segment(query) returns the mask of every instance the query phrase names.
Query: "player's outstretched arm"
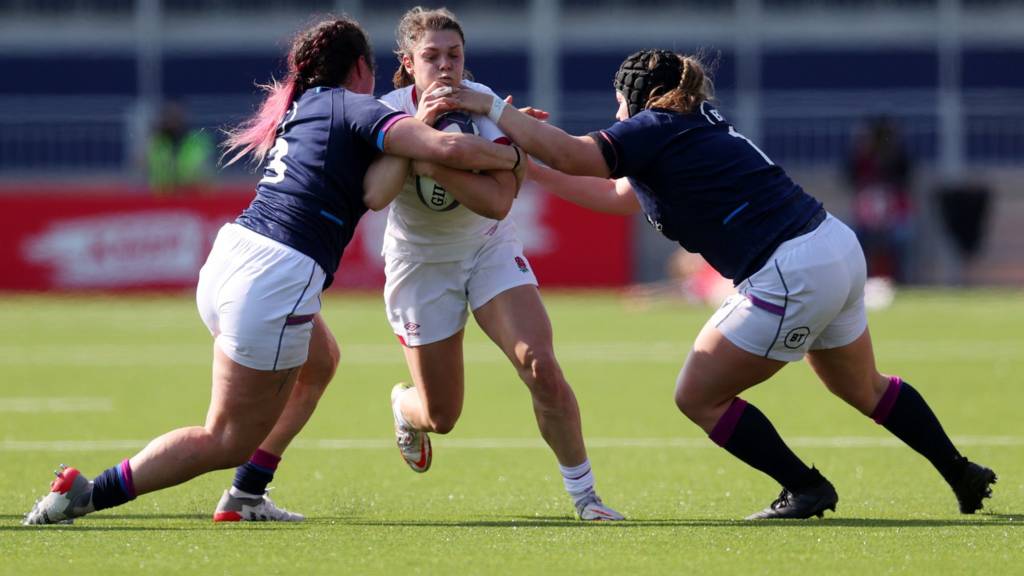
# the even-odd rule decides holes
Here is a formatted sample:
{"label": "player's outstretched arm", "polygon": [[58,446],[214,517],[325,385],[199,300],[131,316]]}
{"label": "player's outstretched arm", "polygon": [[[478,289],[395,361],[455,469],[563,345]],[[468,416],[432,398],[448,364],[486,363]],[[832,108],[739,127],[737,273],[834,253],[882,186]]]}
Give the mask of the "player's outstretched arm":
{"label": "player's outstretched arm", "polygon": [[379,211],[388,206],[401,191],[405,181],[411,171],[411,161],[407,158],[383,154],[378,157],[370,166],[364,177],[364,203],[370,210]]}
{"label": "player's outstretched arm", "polygon": [[432,163],[416,161],[413,165],[414,173],[434,179],[461,204],[475,213],[485,217],[497,220],[505,219],[519,190],[519,182],[512,171],[491,171],[476,173],[455,169]]}
{"label": "player's outstretched arm", "polygon": [[612,180],[605,178],[569,175],[531,161],[529,165],[528,178],[534,181],[543,188],[564,199],[580,206],[599,212],[623,215],[635,214],[641,211],[641,206],[627,179]]}
{"label": "player's outstretched arm", "polygon": [[493,143],[476,135],[438,131],[410,117],[398,121],[387,131],[384,143],[384,150],[387,154],[431,162],[454,168],[465,170],[514,170],[522,154],[510,146]]}
{"label": "player's outstretched arm", "polygon": [[453,96],[465,110],[490,117],[507,136],[529,153],[558,171],[573,175],[606,178],[610,175],[610,170],[597,143],[588,136],[579,137],[573,136],[550,124],[542,122],[519,110],[492,95],[475,91],[462,87]]}

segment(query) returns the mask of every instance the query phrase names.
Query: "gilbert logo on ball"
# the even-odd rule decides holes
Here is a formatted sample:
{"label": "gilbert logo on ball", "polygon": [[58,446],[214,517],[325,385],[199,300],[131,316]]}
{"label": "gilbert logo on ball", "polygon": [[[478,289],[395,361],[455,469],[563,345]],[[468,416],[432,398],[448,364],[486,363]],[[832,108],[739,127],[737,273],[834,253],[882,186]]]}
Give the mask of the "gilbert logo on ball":
{"label": "gilbert logo on ball", "polygon": [[[437,182],[429,177],[416,176],[416,191],[421,202],[430,209],[436,211],[449,211],[459,206],[458,201]],[[434,126],[438,130],[455,133],[478,134],[477,127],[468,114],[461,112],[449,112],[438,118]]]}

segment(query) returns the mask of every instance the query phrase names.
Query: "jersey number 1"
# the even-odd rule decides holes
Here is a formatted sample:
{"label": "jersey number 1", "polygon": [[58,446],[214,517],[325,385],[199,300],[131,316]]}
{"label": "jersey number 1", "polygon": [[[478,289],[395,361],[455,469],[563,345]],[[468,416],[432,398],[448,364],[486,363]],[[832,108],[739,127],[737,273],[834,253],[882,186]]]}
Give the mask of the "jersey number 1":
{"label": "jersey number 1", "polygon": [[734,137],[741,139],[747,142],[770,166],[776,164],[759,148],[750,140],[740,133],[736,132],[732,126],[729,126],[729,134]]}

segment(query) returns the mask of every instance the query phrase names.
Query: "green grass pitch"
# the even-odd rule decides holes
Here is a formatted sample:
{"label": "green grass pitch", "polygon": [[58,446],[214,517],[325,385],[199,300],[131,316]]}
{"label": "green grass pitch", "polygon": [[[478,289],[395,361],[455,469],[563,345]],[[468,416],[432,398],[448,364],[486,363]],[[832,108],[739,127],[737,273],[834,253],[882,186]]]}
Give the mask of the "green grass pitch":
{"label": "green grass pitch", "polygon": [[1020,292],[901,292],[892,308],[870,314],[880,370],[901,374],[922,392],[966,455],[995,469],[1001,478],[983,513],[962,517],[951,492],[925,460],[894,440],[881,428],[829,395],[803,363],[788,367],[773,380],[744,395],[767,413],[798,454],[827,474],[841,494],[837,512],[808,522],[750,523],[739,519],[773,500],[779,487],[716,447],[677,411],[671,399],[674,380],[692,339],[711,310],[664,302],[637,309],[608,293],[546,294],[561,365],[578,395],[600,494],[630,519],[622,524],[582,525],[574,519],[552,455],[538,438],[527,392],[505,360],[472,323],[466,336],[467,394],[464,415],[452,435],[436,437],[433,469],[423,476],[408,471],[393,446],[388,394],[393,383],[407,377],[401,351],[385,322],[380,295],[335,295],[325,300],[325,315],[343,348],[343,364],[313,419],[285,458],[274,482],[276,502],[311,517],[298,525],[214,525],[209,517],[232,472],[218,472],[78,521],[74,526],[21,527],[21,516],[45,490],[52,468],[64,461],[91,476],[137,450],[145,441],[174,427],[202,423],[208,401],[211,342],[189,297],[3,297],[0,309],[0,573],[141,574],[361,573],[386,574],[590,574],[1019,574],[1024,568],[1024,299]]}

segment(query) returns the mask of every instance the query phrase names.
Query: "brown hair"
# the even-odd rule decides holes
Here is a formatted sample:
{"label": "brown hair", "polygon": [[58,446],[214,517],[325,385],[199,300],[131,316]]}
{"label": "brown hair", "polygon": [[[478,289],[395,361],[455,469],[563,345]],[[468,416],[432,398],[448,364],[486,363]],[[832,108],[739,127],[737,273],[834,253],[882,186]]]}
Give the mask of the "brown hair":
{"label": "brown hair", "polygon": [[295,37],[287,57],[288,71],[283,82],[272,81],[270,85],[260,87],[268,92],[258,112],[234,128],[226,130],[227,138],[224,144],[224,157],[233,154],[226,164],[230,165],[250,152],[254,162],[260,163],[274,143],[278,125],[295,100],[299,98],[307,89],[317,86],[334,87],[342,86],[360,57],[364,58],[371,71],[374,67],[372,47],[365,32],[356,21],[346,16],[321,21],[302,31]]}
{"label": "brown hair", "polygon": [[674,54],[677,59],[680,72],[680,78],[678,83],[675,87],[659,86],[653,88],[644,109],[657,108],[669,109],[682,113],[689,113],[693,111],[704,101],[714,100],[714,86],[710,77],[706,74],[704,65],[698,56]]}
{"label": "brown hair", "polygon": [[[461,25],[452,12],[445,8],[429,10],[417,6],[405,12],[396,29],[396,46],[395,53],[400,63],[393,77],[393,83],[396,89],[414,84],[414,78],[406,71],[402,61],[403,56],[413,57],[414,46],[421,40],[427,31],[433,31],[452,30],[458,33],[465,46],[465,36]],[[472,77],[468,70],[464,70],[464,77],[468,78]]]}

